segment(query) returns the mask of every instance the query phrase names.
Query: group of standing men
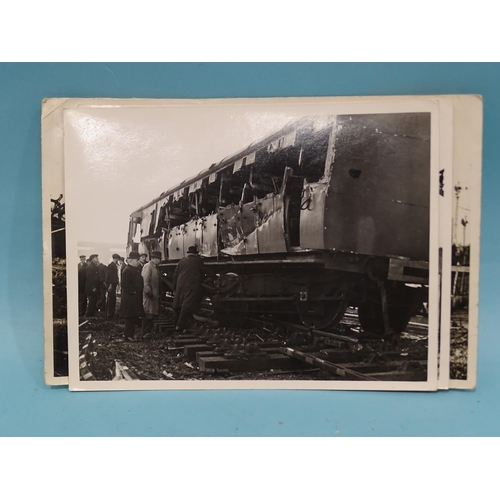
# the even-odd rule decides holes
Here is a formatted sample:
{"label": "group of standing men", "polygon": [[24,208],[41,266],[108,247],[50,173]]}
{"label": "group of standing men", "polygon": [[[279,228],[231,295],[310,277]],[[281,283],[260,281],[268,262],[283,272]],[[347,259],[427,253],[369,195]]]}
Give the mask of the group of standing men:
{"label": "group of standing men", "polygon": [[147,255],[131,251],[126,264],[124,258],[117,254],[112,254],[112,260],[108,266],[100,263],[98,254],[92,254],[87,261],[85,256],[80,256],[80,260],[78,272],[79,284],[79,315],[89,318],[95,317],[97,312],[104,313],[109,320],[116,316],[116,293],[119,283],[121,287],[121,295],[120,316],[125,319],[125,338],[130,339],[134,337],[135,326],[142,320],[142,334],[151,333],[153,321],[158,318],[160,307],[160,274],[157,266],[161,260],[161,252],[152,252],[150,261],[146,263]]}
{"label": "group of standing men", "polygon": [[124,259],[117,254],[113,254],[111,263],[107,266],[99,262],[99,256],[96,254],[92,254],[87,261],[84,255],[80,256],[80,262],[78,266],[79,302],[79,316],[95,317],[97,312],[105,313],[107,318],[114,318],[116,309],[116,291],[120,281],[119,274],[125,265]]}
{"label": "group of standing men", "polygon": [[[97,310],[106,312],[106,318],[115,318],[116,302],[116,291],[119,283],[121,287],[120,315],[125,321],[124,340],[135,340],[144,338],[151,334],[154,321],[158,319],[160,312],[161,278],[158,266],[161,261],[161,252],[152,251],[150,261],[146,262],[147,255],[133,251],[128,254],[127,263],[117,254],[113,254],[111,263],[107,266],[100,264],[98,254],[92,254],[86,262],[85,256],[81,256],[78,270],[79,284],[79,306],[80,316],[95,317]],[[180,260],[175,270],[173,278],[174,299],[173,306],[177,331],[186,331],[194,325],[193,313],[198,309],[202,296],[201,285],[204,277],[209,274],[195,246],[190,246],[186,257]],[[142,325],[142,332],[135,336],[135,327]]]}
{"label": "group of standing men", "polygon": [[[158,319],[160,311],[160,284],[161,280],[160,273],[158,266],[161,260],[161,253],[157,251],[153,251],[149,262],[142,264],[140,260],[140,253],[132,251],[129,255],[127,261],[128,265],[123,270],[121,278],[121,306],[120,310],[121,316],[125,321],[125,328],[124,335],[126,340],[138,339],[151,334],[154,320]],[[142,322],[142,333],[135,337],[134,335],[135,329]]]}

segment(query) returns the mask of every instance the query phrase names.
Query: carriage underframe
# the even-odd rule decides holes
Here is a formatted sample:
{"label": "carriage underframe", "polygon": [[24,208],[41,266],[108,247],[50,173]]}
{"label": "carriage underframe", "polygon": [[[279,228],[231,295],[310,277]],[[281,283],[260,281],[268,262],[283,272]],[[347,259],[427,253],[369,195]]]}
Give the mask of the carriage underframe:
{"label": "carriage underframe", "polygon": [[[379,257],[332,251],[302,251],[294,253],[268,255],[264,260],[261,256],[237,256],[205,259],[205,265],[218,277],[212,282],[207,282],[203,289],[213,305],[216,317],[223,326],[242,326],[248,316],[270,316],[291,319],[297,318],[306,326],[316,329],[332,328],[340,323],[348,306],[357,307],[360,324],[364,330],[380,335],[399,334],[405,329],[410,319],[422,303],[427,301],[428,263],[397,258]],[[170,290],[176,262],[168,262],[160,264],[165,284]]]}

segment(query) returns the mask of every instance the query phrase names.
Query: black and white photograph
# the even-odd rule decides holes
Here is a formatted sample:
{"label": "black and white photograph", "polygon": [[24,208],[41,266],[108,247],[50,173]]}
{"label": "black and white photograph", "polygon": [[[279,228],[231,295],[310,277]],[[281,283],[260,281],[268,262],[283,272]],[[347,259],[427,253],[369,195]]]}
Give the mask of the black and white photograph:
{"label": "black and white photograph", "polygon": [[160,388],[333,388],[435,390],[437,386],[438,274],[437,215],[438,173],[437,150],[438,106],[432,101],[339,104],[322,100],[171,101],[165,106],[92,106],[64,110],[64,163],[67,200],[68,300],[71,367],[70,390]]}
{"label": "black and white photograph", "polygon": [[67,303],[66,270],[65,227],[65,205],[62,200],[63,196],[61,193],[57,199],[51,198],[51,206],[52,254],[52,303],[53,325],[54,356],[53,361],[53,373],[54,377],[68,377],[68,346],[67,323]]}
{"label": "black and white photograph", "polygon": [[452,226],[450,304],[451,315],[450,336],[450,387],[472,389],[476,384],[477,344],[478,321],[479,261],[481,195],[482,118],[482,100],[480,96],[455,96],[454,117],[454,157],[451,186],[452,196]]}
{"label": "black and white photograph", "polygon": [[68,385],[68,334],[67,311],[66,260],[66,230],[64,171],[63,148],[63,105],[67,99],[51,99],[44,102],[42,106],[42,196],[43,231],[43,269],[44,291],[44,361],[45,381],[47,385]]}

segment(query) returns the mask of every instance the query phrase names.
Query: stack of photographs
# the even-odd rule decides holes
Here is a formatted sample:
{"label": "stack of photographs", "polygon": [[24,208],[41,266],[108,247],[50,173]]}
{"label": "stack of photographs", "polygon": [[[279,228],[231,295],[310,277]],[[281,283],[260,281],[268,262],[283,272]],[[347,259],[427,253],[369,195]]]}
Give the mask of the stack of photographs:
{"label": "stack of photographs", "polygon": [[42,105],[42,165],[43,195],[45,378],[47,385],[69,385],[69,390],[218,389],[436,390],[453,388],[472,389],[476,386],[482,124],[482,99],[473,95],[343,97],[177,100],[131,99],[46,99]]}

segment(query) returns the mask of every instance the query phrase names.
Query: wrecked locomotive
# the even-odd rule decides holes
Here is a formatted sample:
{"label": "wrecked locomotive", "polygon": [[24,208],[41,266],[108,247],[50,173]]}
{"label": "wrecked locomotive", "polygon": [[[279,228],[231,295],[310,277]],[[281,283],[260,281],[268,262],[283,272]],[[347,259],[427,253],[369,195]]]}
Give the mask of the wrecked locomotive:
{"label": "wrecked locomotive", "polygon": [[127,249],[149,253],[158,249],[163,255],[161,267],[165,283],[170,286],[176,264],[190,245],[197,245],[206,263],[218,276],[210,298],[218,318],[223,324],[238,326],[250,314],[297,315],[305,325],[320,329],[338,324],[349,305],[357,307],[360,324],[366,330],[381,333],[402,332],[418,305],[425,301],[428,292],[430,196],[430,113],[405,113],[401,114],[347,115],[304,118],[228,157],[192,178],[169,190],[130,215]]}

